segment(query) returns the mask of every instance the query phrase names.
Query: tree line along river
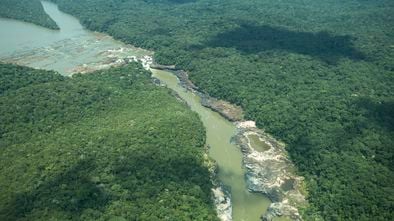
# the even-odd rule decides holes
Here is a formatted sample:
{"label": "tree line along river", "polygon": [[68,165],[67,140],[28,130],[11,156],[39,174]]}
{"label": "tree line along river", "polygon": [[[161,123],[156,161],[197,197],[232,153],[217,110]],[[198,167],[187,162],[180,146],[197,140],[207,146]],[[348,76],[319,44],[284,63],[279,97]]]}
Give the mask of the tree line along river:
{"label": "tree line along river", "polygon": [[[133,57],[140,58],[153,53],[119,42],[104,34],[92,32],[84,29],[77,19],[58,10],[57,5],[42,0],[45,11],[60,27],[59,31],[51,30],[27,23],[8,19],[0,19],[0,59],[7,62],[11,62],[32,67],[58,71],[64,75],[70,75],[77,70],[88,70],[90,66],[101,67],[119,57]],[[158,70],[152,70],[152,75],[164,83],[171,89],[178,93],[181,98],[186,101],[192,110],[198,113],[206,129],[207,143],[210,147],[209,156],[215,160],[219,166],[218,179],[231,190],[232,211],[233,221],[247,221],[260,220],[260,216],[266,211],[270,203],[269,199],[258,193],[251,193],[247,189],[244,175],[245,171],[242,165],[242,153],[235,145],[230,143],[230,139],[237,132],[234,124],[225,119],[217,113],[201,105],[199,96],[186,90],[179,84],[176,76],[170,72]]]}

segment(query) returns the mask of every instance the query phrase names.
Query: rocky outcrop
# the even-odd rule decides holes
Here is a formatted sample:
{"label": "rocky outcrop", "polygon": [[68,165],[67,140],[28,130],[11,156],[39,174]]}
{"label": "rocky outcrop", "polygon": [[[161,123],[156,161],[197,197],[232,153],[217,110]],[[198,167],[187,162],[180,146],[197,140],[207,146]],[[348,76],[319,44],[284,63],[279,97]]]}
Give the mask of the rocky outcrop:
{"label": "rocky outcrop", "polygon": [[298,221],[302,219],[297,208],[306,204],[304,193],[303,177],[297,176],[295,172],[295,167],[288,158],[284,145],[254,126],[254,122],[242,122],[237,124],[238,132],[234,139],[235,143],[240,147],[243,153],[243,161],[247,171],[246,178],[249,191],[262,193],[268,196],[272,202],[266,214],[262,215],[262,220],[269,221],[278,216],[285,216],[293,220]]}
{"label": "rocky outcrop", "polygon": [[239,121],[243,120],[243,111],[241,107],[232,104],[226,101],[217,99],[209,96],[209,95],[200,92],[198,87],[191,81],[189,79],[188,73],[182,70],[175,69],[175,66],[168,66],[160,65],[152,63],[150,67],[154,69],[165,70],[171,71],[173,73],[177,76],[182,87],[186,88],[188,90],[193,92],[201,97],[201,104],[206,107],[207,107],[220,114],[225,118],[230,121],[234,122],[235,121]]}
{"label": "rocky outcrop", "polygon": [[186,88],[188,90],[192,91],[192,92],[197,94],[202,97],[203,96],[204,96],[202,92],[201,94],[198,90],[198,87],[191,81],[189,79],[188,73],[182,70],[177,70],[179,71],[173,71],[173,72],[178,78],[182,87]]}
{"label": "rocky outcrop", "polygon": [[[232,211],[231,194],[228,188],[221,183],[217,177],[218,166],[215,161],[208,156],[209,146],[205,146],[204,163],[208,169],[210,173],[210,179],[214,188],[211,189],[212,193],[212,200],[215,206],[218,218],[222,221],[232,221]],[[203,96],[203,94],[197,91],[197,87],[188,79],[187,73],[181,70],[176,71],[175,67],[155,64],[151,59],[148,59],[149,68],[154,69],[171,71],[173,73],[177,76],[182,87],[190,91],[199,95],[199,96]],[[175,92],[172,94],[178,99],[186,104],[188,104]],[[154,79],[157,85],[163,85],[159,79]]]}
{"label": "rocky outcrop", "polygon": [[221,221],[231,221],[232,219],[232,207],[230,195],[231,195],[229,191],[223,186],[219,185],[214,188],[212,188],[212,192],[214,197],[214,202],[218,216]]}
{"label": "rocky outcrop", "polygon": [[212,183],[213,187],[211,190],[212,192],[213,201],[216,209],[217,215],[221,221],[232,221],[232,208],[231,195],[231,191],[219,181],[218,176],[217,178],[218,167],[217,163],[212,159],[210,158],[208,154],[209,148],[208,144],[205,148],[204,159],[204,163],[205,165],[208,169],[210,173],[210,179]]}
{"label": "rocky outcrop", "polygon": [[180,70],[174,65],[164,65],[158,64],[154,62],[150,65],[150,68],[155,69],[162,70],[175,71]]}
{"label": "rocky outcrop", "polygon": [[230,121],[234,122],[235,121],[239,121],[243,120],[243,110],[238,106],[232,104],[226,101],[220,100],[207,96],[202,96],[201,99],[201,104],[206,107],[207,107],[220,114],[225,118]]}
{"label": "rocky outcrop", "polygon": [[[243,155],[243,162],[247,172],[245,176],[249,191],[262,193],[270,198],[272,202],[266,213],[262,215],[261,219],[265,221],[271,221],[275,217],[281,216],[290,218],[292,220],[298,221],[302,220],[298,208],[306,205],[303,187],[303,177],[297,176],[295,172],[295,168],[292,163],[288,158],[284,145],[273,138],[256,127],[255,122],[251,121],[241,121],[243,118],[242,109],[227,102],[213,98],[206,94],[199,92],[197,87],[189,80],[187,72],[181,70],[171,71],[177,76],[182,86],[187,89],[200,96],[202,105],[203,105],[217,112],[227,119],[237,124],[238,131],[233,140],[241,148]],[[214,184],[214,188],[212,190],[215,204],[219,218],[224,221],[231,220],[231,203],[230,192],[222,185],[217,180],[214,176],[211,179]],[[167,71],[172,69],[165,68]]]}
{"label": "rocky outcrop", "polygon": [[[102,61],[80,65],[68,71],[70,73],[87,73],[108,68],[121,66],[133,62],[138,62],[147,70],[153,69],[168,70],[172,71],[178,78],[183,87],[209,100],[209,106],[214,109],[213,106],[219,106],[222,108],[215,108],[221,112],[226,112],[226,109],[231,109],[230,104],[225,103],[224,101],[220,102],[209,97],[199,92],[197,87],[189,80],[187,72],[181,70],[177,70],[174,66],[167,66],[155,64],[151,55],[128,55],[132,52],[130,48],[124,47],[114,49],[109,49],[98,53],[105,58]],[[211,188],[213,201],[219,218],[222,221],[232,221],[232,209],[231,194],[228,188],[219,181],[217,177],[217,166],[215,162],[208,157],[208,148],[204,155],[204,162],[207,168],[209,169],[213,188]],[[152,82],[158,86],[166,86],[157,78],[152,77]],[[187,104],[176,92],[172,92],[174,97],[185,104]],[[240,118],[230,118],[236,120]],[[218,103],[221,105],[214,105]]]}
{"label": "rocky outcrop", "polygon": [[292,220],[302,220],[300,216],[297,208],[293,206],[288,203],[278,202],[274,203],[271,203],[268,209],[266,214],[265,214],[261,217],[262,221],[271,221],[276,217],[287,217],[291,219]]}

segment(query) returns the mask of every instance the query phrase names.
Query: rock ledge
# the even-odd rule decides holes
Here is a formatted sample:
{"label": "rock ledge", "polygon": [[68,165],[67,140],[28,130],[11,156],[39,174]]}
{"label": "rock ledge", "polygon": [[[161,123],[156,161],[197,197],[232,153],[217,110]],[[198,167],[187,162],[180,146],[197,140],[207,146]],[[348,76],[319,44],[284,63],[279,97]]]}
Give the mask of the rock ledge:
{"label": "rock ledge", "polygon": [[241,149],[243,156],[243,161],[246,168],[246,179],[249,191],[262,193],[268,196],[272,202],[266,214],[262,215],[261,219],[265,221],[273,220],[274,217],[283,216],[296,221],[301,221],[302,219],[297,208],[307,204],[305,197],[304,190],[303,177],[296,175],[295,168],[291,161],[289,160],[285,149],[285,145],[267,134],[262,130],[256,128],[253,121],[237,122],[237,133],[233,140]]}

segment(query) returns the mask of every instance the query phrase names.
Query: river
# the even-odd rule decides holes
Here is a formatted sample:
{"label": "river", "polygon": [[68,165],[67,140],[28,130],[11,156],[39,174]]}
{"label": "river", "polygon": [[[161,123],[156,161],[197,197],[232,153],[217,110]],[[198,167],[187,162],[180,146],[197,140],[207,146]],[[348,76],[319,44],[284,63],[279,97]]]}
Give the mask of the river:
{"label": "river", "polygon": [[[146,55],[152,55],[151,52],[114,40],[110,36],[85,30],[75,18],[59,11],[55,4],[43,1],[44,9],[60,27],[60,31],[54,31],[31,24],[8,19],[0,19],[0,57],[1,61],[11,62],[36,68],[55,70],[64,75],[70,75],[76,71],[89,70],[114,62],[120,57],[134,57],[141,58]],[[170,72],[156,70],[152,70],[152,75],[162,81],[171,89],[177,92],[188,104],[192,110],[198,113],[206,129],[207,135],[207,143],[210,147],[209,154],[219,165],[218,179],[231,190],[233,221],[255,221],[260,220],[260,216],[266,211],[270,203],[269,199],[261,194],[249,192],[246,187],[245,176],[245,170],[242,165],[242,153],[236,146],[230,143],[230,139],[236,133],[236,127],[217,113],[201,105],[199,96],[186,90],[180,85],[176,76]]]}
{"label": "river", "polygon": [[45,10],[58,25],[61,31],[52,30],[31,24],[14,20],[0,18],[0,58],[2,61],[15,63],[36,68],[55,70],[64,75],[69,75],[77,70],[84,70],[85,65],[90,67],[112,62],[113,58],[132,56],[140,57],[151,54],[149,51],[134,47],[115,40],[111,37],[107,35],[86,30],[81,25],[77,19],[58,10],[57,6],[51,2],[41,1]]}

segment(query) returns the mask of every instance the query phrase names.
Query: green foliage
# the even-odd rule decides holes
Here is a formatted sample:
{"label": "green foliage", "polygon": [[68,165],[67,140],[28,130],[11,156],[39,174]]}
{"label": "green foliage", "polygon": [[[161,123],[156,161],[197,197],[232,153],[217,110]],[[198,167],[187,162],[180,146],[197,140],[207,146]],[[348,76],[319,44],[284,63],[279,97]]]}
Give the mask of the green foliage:
{"label": "green foliage", "polygon": [[23,21],[28,22],[41,26],[52,29],[59,29],[56,23],[48,16],[44,10],[40,0],[0,0],[0,17],[15,19]]}
{"label": "green foliage", "polygon": [[243,107],[249,119],[256,120],[258,125],[286,142],[292,159],[306,178],[310,194],[311,207],[304,212],[310,218],[321,216],[326,220],[391,220],[393,216],[394,188],[392,181],[394,177],[393,138],[394,33],[393,28],[394,1],[388,0],[287,0],[281,1],[259,0],[200,0],[194,1],[110,0],[56,0],[62,10],[77,16],[85,26],[91,29],[106,32],[121,40],[141,47],[155,49],[155,60],[163,64],[174,64],[188,71],[193,82],[210,95],[230,101]]}
{"label": "green foliage", "polygon": [[188,109],[186,105],[177,101],[168,89],[156,86],[151,82],[150,73],[145,70],[138,63],[85,75],[75,75],[71,78],[63,77],[57,73],[0,63],[0,80],[1,84],[0,103],[0,220],[157,220],[217,220],[211,199],[211,185],[209,173],[203,158],[205,139],[205,131],[197,115]]}

